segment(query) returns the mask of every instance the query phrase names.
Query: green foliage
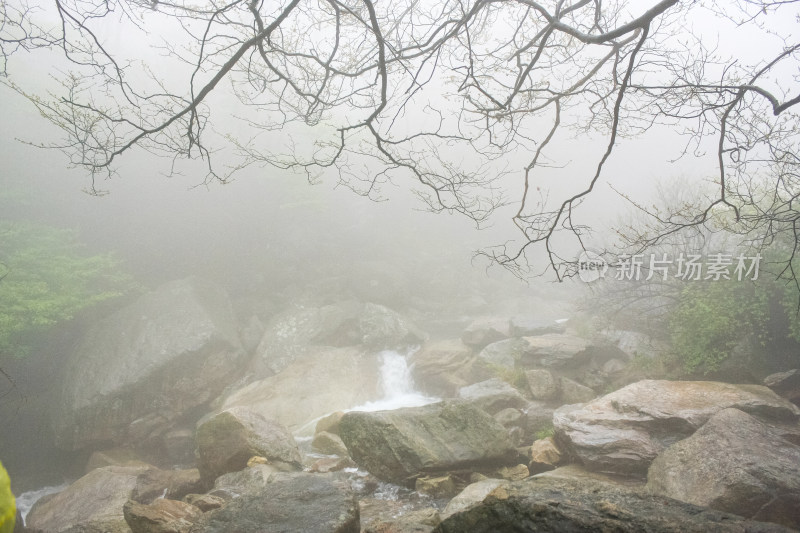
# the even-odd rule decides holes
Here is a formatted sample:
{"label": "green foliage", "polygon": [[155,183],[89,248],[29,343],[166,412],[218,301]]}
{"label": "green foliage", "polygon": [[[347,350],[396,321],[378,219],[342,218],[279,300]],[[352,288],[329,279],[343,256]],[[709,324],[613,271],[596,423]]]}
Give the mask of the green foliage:
{"label": "green foliage", "polygon": [[35,223],[0,220],[0,276],[4,276],[0,283],[0,355],[24,356],[29,352],[34,337],[57,323],[70,319],[79,311],[122,294],[130,288],[130,279],[119,270],[119,262],[110,254],[91,255],[78,241],[76,232]]}
{"label": "green foliage", "polygon": [[14,497],[11,491],[10,484],[10,480],[8,475],[1,462],[0,464],[0,533],[10,533],[14,530],[16,514],[16,509]]}
{"label": "green foliage", "polygon": [[785,322],[784,309],[771,304],[788,298],[789,293],[781,283],[768,278],[762,278],[758,282],[720,281],[687,284],[680,292],[678,302],[671,314],[669,326],[673,348],[685,371],[691,374],[706,374],[718,370],[737,348],[743,347],[751,359],[775,340],[775,328],[770,326],[776,322]]}
{"label": "green foliage", "polygon": [[539,440],[554,436],[555,432],[553,425],[548,427],[544,428],[537,431],[534,436],[535,440]]}

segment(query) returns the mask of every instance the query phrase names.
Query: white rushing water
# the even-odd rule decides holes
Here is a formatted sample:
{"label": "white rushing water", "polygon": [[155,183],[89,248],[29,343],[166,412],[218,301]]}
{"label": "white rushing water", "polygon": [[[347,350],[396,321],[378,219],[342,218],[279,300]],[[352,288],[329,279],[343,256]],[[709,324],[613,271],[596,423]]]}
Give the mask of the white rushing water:
{"label": "white rushing water", "polygon": [[379,355],[381,359],[380,376],[383,397],[378,400],[366,403],[347,410],[351,411],[368,411],[391,410],[406,407],[413,407],[425,405],[438,401],[438,398],[429,397],[416,390],[407,360],[407,356],[412,354],[413,350],[405,354],[392,350],[383,350]]}
{"label": "white rushing water", "polygon": [[40,499],[45,496],[59,492],[65,489],[70,485],[66,482],[62,484],[53,486],[48,486],[22,493],[16,497],[16,505],[20,512],[23,518],[23,521],[27,519],[27,515],[34,504]]}

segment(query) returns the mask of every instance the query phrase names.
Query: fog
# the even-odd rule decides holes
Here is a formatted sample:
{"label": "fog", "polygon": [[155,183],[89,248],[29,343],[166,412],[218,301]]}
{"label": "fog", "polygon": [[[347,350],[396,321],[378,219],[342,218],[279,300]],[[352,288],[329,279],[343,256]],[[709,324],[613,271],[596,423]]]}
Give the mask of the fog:
{"label": "fog", "polygon": [[[564,106],[564,122],[534,171],[524,216],[515,220],[525,189],[525,170],[554,120],[546,112],[514,127],[522,141],[496,146],[443,141],[441,151],[409,150],[407,159],[430,157],[486,176],[467,191],[500,205],[480,224],[452,208],[431,208],[419,197],[429,190],[411,173],[391,168],[367,150],[352,149],[344,169],[322,168],[314,176],[261,161],[246,150],[262,148],[308,158],[371,108],[334,109],[327,117],[273,128],[282,115],[256,98],[246,106],[232,95],[247,85],[238,71],[209,97],[210,121],[204,133],[217,174],[211,176],[205,156],[183,161],[166,141],[123,152],[110,173],[87,174],[80,150],[59,151],[63,131],[36,111],[36,95],[62,90],[55,79],[70,67],[58,53],[38,50],[13,56],[11,84],[0,84],[0,224],[0,290],[24,285],[7,316],[23,315],[25,328],[0,315],[0,446],[0,458],[25,513],[46,491],[60,494],[39,506],[40,532],[63,531],[50,517],[87,499],[76,480],[137,467],[110,510],[124,532],[132,501],[151,506],[159,499],[191,501],[191,492],[176,496],[158,484],[159,498],[137,494],[147,476],[190,476],[203,497],[227,492],[221,508],[252,496],[254,479],[223,480],[236,472],[257,472],[271,483],[343,483],[365,525],[430,510],[445,524],[450,499],[473,483],[504,479],[513,498],[536,493],[539,474],[558,468],[588,470],[628,489],[666,497],[653,505],[667,508],[675,500],[796,528],[800,521],[784,508],[741,512],[726,501],[710,502],[668,486],[672,446],[698,438],[728,442],[704,431],[765,425],[743,437],[742,454],[759,431],[789,443],[778,451],[756,444],[758,464],[799,464],[800,340],[796,285],[780,268],[798,263],[790,251],[796,242],[797,179],[789,151],[767,146],[786,167],[777,181],[755,148],[752,167],[738,166],[745,142],[724,154],[739,179],[729,193],[744,194],[744,218],[771,202],[761,188],[780,181],[791,198],[775,219],[741,229],[732,203],[711,204],[707,221],[678,230],[668,224],[691,219],[719,194],[719,130],[671,110],[655,112],[647,89],[622,107],[623,124],[609,145],[609,92],[588,108]],[[97,38],[144,79],[149,63],[166,88],[183,85],[195,67],[152,45],[181,25],[161,16],[154,1],[138,29],[115,15],[98,24]],[[742,39],[733,20],[721,22],[703,7],[692,27],[708,53],[708,76],[724,77],[728,55],[751,65],[788,43],[795,29],[790,20],[764,12],[771,30],[745,29],[763,37],[756,45]],[[394,132],[436,129],[440,114],[453,118],[465,111],[448,90],[447,69],[395,111]],[[436,457],[422,467],[393,471],[375,450],[395,458],[426,438],[390,436],[377,445],[383,427],[408,428],[419,422],[436,447],[468,435],[464,457]],[[50,320],[49,297],[74,288],[63,264],[45,265],[53,278],[29,280],[8,258],[58,258],[63,243],[91,280]],[[213,426],[227,413],[279,440],[281,453],[254,447],[232,451],[230,464],[213,464],[214,447],[228,445]],[[556,219],[553,239],[525,248],[538,218],[558,210],[565,198],[583,193],[596,171],[600,177],[569,218]],[[75,242],[15,243],[15,228],[72,230]],[[794,147],[796,114],[777,118],[760,142],[779,132]],[[681,35],[658,34],[660,40],[642,52],[652,63],[656,49],[685,50]],[[784,67],[764,81],[765,90],[790,94],[778,80],[798,78]],[[771,479],[769,490],[800,503],[798,490]],[[686,277],[684,255],[702,259],[703,276]],[[526,251],[505,267],[487,257],[522,248]],[[714,278],[708,267],[725,255],[726,276]],[[591,480],[579,477],[575,487],[553,489],[579,495]],[[86,101],[114,102],[96,86]],[[552,446],[558,459],[537,457],[537,446]],[[555,260],[571,263],[575,269],[554,271]],[[68,524],[88,528],[97,526],[78,517]],[[654,258],[669,264],[660,278]],[[637,256],[644,268],[625,271]],[[447,477],[443,494],[430,487]],[[688,527],[677,509],[673,524]],[[591,447],[611,441],[612,452]],[[720,101],[736,92],[724,87]],[[193,520],[205,525],[213,513]],[[764,125],[753,117],[752,132]]]}

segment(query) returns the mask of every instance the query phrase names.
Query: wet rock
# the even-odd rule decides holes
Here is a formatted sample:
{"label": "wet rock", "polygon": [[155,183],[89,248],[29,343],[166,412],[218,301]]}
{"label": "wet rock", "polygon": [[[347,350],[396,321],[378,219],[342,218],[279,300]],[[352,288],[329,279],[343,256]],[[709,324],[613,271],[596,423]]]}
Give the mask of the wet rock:
{"label": "wet rock", "polygon": [[90,330],[64,366],[67,372],[60,381],[63,385],[59,402],[55,402],[53,417],[57,446],[73,451],[97,443],[136,444],[151,443],[171,427],[177,419],[214,398],[236,377],[238,363],[244,354],[238,335],[238,327],[227,294],[213,285],[195,277],[166,284],[103,320]]}
{"label": "wet rock", "polygon": [[64,490],[35,504],[27,516],[27,527],[35,531],[39,530],[49,533],[61,533],[72,528],[76,531],[106,531],[110,533],[129,533],[130,531],[123,514],[123,506],[130,498],[136,487],[138,475],[146,469],[139,467],[106,466],[94,469],[76,481]]}
{"label": "wet rock", "polygon": [[191,527],[202,515],[202,511],[198,508],[185,502],[168,499],[159,499],[149,504],[143,504],[132,501],[128,501],[123,508],[124,517],[132,532],[133,533],[189,533]]}
{"label": "wet rock", "polygon": [[597,395],[594,390],[588,387],[568,378],[562,377],[560,379],[560,398],[563,403],[567,404],[582,403],[587,402],[597,397]]}
{"label": "wet rock", "polygon": [[465,488],[449,502],[441,514],[441,518],[444,519],[456,513],[483,502],[487,497],[500,487],[504,487],[509,485],[509,481],[502,479],[498,479],[488,478],[472,483]]}
{"label": "wet rock", "polygon": [[497,487],[481,500],[451,514],[445,511],[446,516],[434,531],[438,533],[510,533],[522,531],[611,531],[623,533],[673,533],[677,532],[688,533],[726,532],[737,533],[788,533],[788,529],[778,525],[749,521],[735,515],[709,510],[667,498],[646,494],[639,490],[589,479],[574,479],[550,477],[532,477],[524,480]]}
{"label": "wet rock", "polygon": [[533,369],[525,371],[526,380],[532,397],[536,400],[552,400],[557,398],[560,393],[560,383],[558,377],[553,375],[549,370],[543,369]]}
{"label": "wet rock", "polygon": [[[239,406],[246,407],[280,423],[293,432],[298,432],[305,428],[310,435],[315,420],[336,410],[345,410],[379,398],[378,359],[360,348],[316,348],[288,366],[279,374],[250,383],[229,395],[222,404],[222,409]],[[341,383],[347,383],[348,387],[342,387]]]}
{"label": "wet rock", "polygon": [[565,334],[548,334],[543,336],[525,337],[529,347],[523,358],[524,367],[541,367],[551,369],[573,368],[591,360],[590,343],[582,338]]}
{"label": "wet rock", "polygon": [[362,529],[362,533],[430,533],[440,521],[439,513],[436,509],[428,507],[418,508],[414,503],[409,510],[409,504],[390,500],[378,500],[366,498],[359,501]]}
{"label": "wet rock", "polygon": [[323,474],[294,473],[290,474],[275,474],[267,484],[259,490],[246,493],[230,501],[225,507],[207,513],[190,532],[194,533],[259,533],[277,531],[289,533],[360,533],[360,528],[358,503],[347,483]]}
{"label": "wet rock", "polygon": [[211,494],[187,494],[184,499],[185,502],[198,508],[203,512],[207,512],[215,509],[222,508],[228,500],[219,496]]}
{"label": "wet rock", "polygon": [[766,377],[764,380],[764,384],[780,396],[785,398],[797,405],[800,405],[800,369],[795,369],[784,372],[776,373]]}
{"label": "wet rock", "polygon": [[509,408],[522,409],[527,407],[529,402],[512,386],[508,383],[498,378],[494,378],[460,388],[458,392],[458,397],[469,402],[490,414],[494,414],[504,409]]}
{"label": "wet rock", "polygon": [[467,326],[462,333],[461,338],[462,342],[469,346],[480,349],[492,343],[505,339],[509,337],[509,325],[507,320],[496,318],[481,318],[475,320]]}
{"label": "wet rock", "polygon": [[492,416],[503,426],[509,428],[515,426],[519,426],[523,417],[523,413],[517,409],[509,407],[501,410]]}
{"label": "wet rock", "polygon": [[724,409],[712,416],[709,421],[691,436],[672,445],[657,457],[649,469],[647,487],[651,492],[683,501],[737,514],[755,520],[774,522],[796,529],[800,527],[800,446],[784,440],[772,427],[737,409]]}
{"label": "wet rock", "polygon": [[492,373],[479,362],[472,349],[456,338],[455,340],[445,340],[425,345],[422,349],[413,354],[410,359],[412,375],[417,386],[428,394],[444,397],[453,397],[461,387],[492,377]]}
{"label": "wet rock", "polygon": [[541,320],[533,317],[519,316],[515,316],[510,319],[509,324],[509,332],[511,337],[518,337],[537,336],[554,333],[562,333],[566,330],[565,326],[554,321]]}
{"label": "wet rock", "polygon": [[316,434],[313,439],[311,444],[313,449],[323,454],[332,455],[337,455],[341,457],[347,456],[347,449],[344,443],[339,436],[334,434],[322,431]]}
{"label": "wet rock", "polygon": [[544,431],[552,431],[553,427],[553,418],[554,408],[542,402],[533,402],[525,409],[521,427],[528,442],[535,441],[536,435]]}
{"label": "wet rock", "polygon": [[493,368],[498,368],[511,369],[515,368],[516,362],[520,360],[529,347],[528,342],[521,338],[512,338],[491,343],[481,350],[478,355],[479,359],[488,365]]}
{"label": "wet rock", "polygon": [[495,475],[503,479],[511,481],[518,481],[529,477],[530,473],[528,467],[523,464],[519,464],[512,467],[502,467],[495,472]]}
{"label": "wet rock", "polygon": [[449,471],[474,465],[502,463],[513,451],[508,441],[506,429],[485,412],[467,403],[451,401],[426,406],[375,412],[351,412],[344,415],[340,427],[340,435],[352,457],[358,464],[379,478],[395,483],[412,486],[415,479],[422,475]]}
{"label": "wet rock", "polygon": [[198,467],[203,481],[209,484],[222,474],[241,470],[246,467],[249,459],[254,456],[263,456],[271,462],[279,462],[299,467],[301,459],[297,445],[291,433],[282,425],[246,408],[232,407],[199,423],[197,431]]}
{"label": "wet rock", "polygon": [[225,495],[232,497],[237,497],[242,494],[258,492],[266,486],[270,481],[272,476],[280,472],[277,468],[271,465],[257,464],[238,471],[225,474],[217,478],[214,484],[214,489],[216,494]]}
{"label": "wet rock", "polygon": [[344,411],[337,411],[335,412],[323,417],[317,421],[315,428],[315,434],[322,432],[326,432],[338,435],[339,423],[344,415]]}
{"label": "wet rock", "polygon": [[562,462],[562,455],[555,442],[551,436],[534,442],[530,448],[530,460],[529,469],[532,474],[537,474],[555,469]]}
{"label": "wet rock", "polygon": [[427,494],[434,498],[447,498],[451,497],[457,493],[455,480],[449,475],[444,476],[428,477],[423,477],[417,478],[415,485],[415,490],[422,493]]}
{"label": "wet rock", "polygon": [[203,486],[198,469],[164,470],[151,468],[141,473],[137,478],[136,486],[130,498],[137,503],[148,504],[159,498],[168,498],[174,500],[182,499],[187,494],[201,491]]}
{"label": "wet rock", "polygon": [[736,385],[714,382],[667,381],[645,380],[633,384],[581,406],[564,406],[554,412],[553,417],[557,441],[562,448],[588,468],[594,470],[625,475],[644,476],[653,459],[668,446],[689,436],[718,411],[731,407],[768,419],[788,421],[796,421],[800,415],[800,409],[761,385]]}
{"label": "wet rock", "polygon": [[310,470],[311,472],[320,473],[337,472],[347,468],[354,468],[358,465],[347,456],[342,457],[326,457],[318,459],[311,465]]}

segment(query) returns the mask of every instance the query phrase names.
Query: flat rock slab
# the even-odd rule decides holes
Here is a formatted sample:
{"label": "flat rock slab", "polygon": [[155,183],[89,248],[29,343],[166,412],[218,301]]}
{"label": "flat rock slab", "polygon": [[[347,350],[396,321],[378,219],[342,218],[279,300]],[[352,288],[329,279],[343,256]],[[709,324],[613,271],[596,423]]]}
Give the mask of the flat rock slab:
{"label": "flat rock slab", "polygon": [[390,411],[346,413],[340,422],[340,435],[354,461],[374,475],[386,481],[412,486],[416,478],[423,474],[442,472],[475,465],[499,464],[505,462],[514,451],[509,440],[507,430],[484,411],[468,403],[456,401],[448,401],[419,407],[399,409]]}
{"label": "flat rock slab", "polygon": [[800,416],[799,408],[762,385],[734,385],[716,382],[643,380],[580,406],[565,406],[555,411],[553,417],[557,442],[589,469],[622,475],[645,476],[650,463],[668,446],[691,435],[717,412],[727,408],[735,408],[764,419],[786,422],[796,422]]}
{"label": "flat rock slab", "polygon": [[648,472],[648,488],[651,492],[683,501],[737,514],[757,520],[774,522],[800,529],[800,447],[782,438],[779,432],[738,409],[726,409],[717,413],[702,427],[690,437],[672,445],[656,458]]}
{"label": "flat rock slab", "polygon": [[328,475],[298,473],[294,474],[275,474],[261,490],[245,493],[229,502],[224,508],[210,512],[192,529],[190,533],[263,533],[270,532],[293,533],[360,533],[359,507],[355,496],[346,483]]}
{"label": "flat rock slab", "polygon": [[649,495],[637,490],[589,479],[574,479],[551,477],[534,477],[494,488],[481,500],[448,516],[434,529],[434,533],[513,533],[538,531],[545,532],[692,533],[726,532],[735,533],[787,533],[792,531],[780,525],[749,521],[731,514],[706,509],[660,496]]}

